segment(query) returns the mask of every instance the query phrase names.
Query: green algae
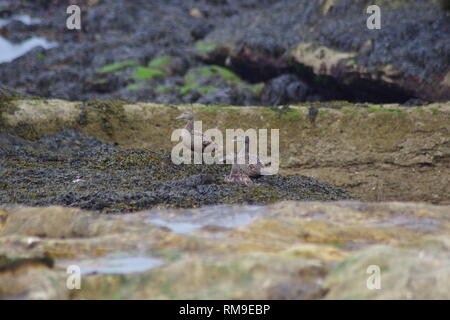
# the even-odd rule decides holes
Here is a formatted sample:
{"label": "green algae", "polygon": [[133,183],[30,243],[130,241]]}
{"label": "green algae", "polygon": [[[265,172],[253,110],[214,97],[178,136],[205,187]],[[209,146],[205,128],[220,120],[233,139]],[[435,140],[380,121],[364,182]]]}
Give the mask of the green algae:
{"label": "green algae", "polygon": [[0,131],[6,129],[7,125],[7,121],[4,117],[5,114],[9,114],[14,113],[17,109],[17,108],[14,102],[18,99],[18,97],[12,93],[5,91],[7,90],[1,89],[0,92]]}
{"label": "green algae", "polygon": [[265,85],[264,83],[259,83],[255,84],[245,84],[242,86],[255,94],[255,95],[259,95],[262,91],[264,89]]}
{"label": "green algae", "polygon": [[[186,208],[217,204],[249,203],[254,204],[272,203],[281,200],[348,199],[349,195],[342,189],[306,177],[294,176],[265,176],[255,180],[253,185],[247,186],[237,183],[226,183],[224,179],[230,172],[230,165],[223,164],[203,165],[188,164],[175,165],[172,161],[170,152],[147,150],[121,149],[99,141],[77,131],[61,132],[31,145],[26,144],[17,151],[4,149],[9,160],[5,161],[4,174],[5,189],[0,190],[0,196],[6,203],[20,203],[36,205],[56,204],[108,212],[130,212],[154,207],[165,208],[171,207]],[[107,113],[120,111],[108,111],[113,107],[93,101],[85,108]]]}
{"label": "green algae", "polygon": [[192,91],[196,91],[200,93],[201,95],[205,95],[218,89],[217,87],[211,86],[202,86],[197,83],[193,82],[195,83],[190,83],[184,86],[180,87],[178,87],[179,93],[182,95],[186,95],[192,92]]}
{"label": "green algae", "polygon": [[374,106],[368,106],[366,109],[370,112],[384,112],[399,113],[405,111],[399,108],[389,108]]}
{"label": "green algae", "polygon": [[269,119],[281,121],[293,122],[298,121],[302,119],[303,115],[302,111],[300,109],[291,107],[287,105],[283,105],[285,106],[275,106],[267,108],[264,108],[267,110],[263,110],[263,112]]}
{"label": "green algae", "polygon": [[188,107],[192,108],[193,110],[206,111],[219,111],[236,112],[236,108],[232,106],[226,105],[220,105],[216,104],[212,105],[196,104]]}
{"label": "green algae", "polygon": [[118,100],[114,101],[93,100],[89,100],[82,104],[80,107],[82,111],[78,117],[77,122],[79,125],[84,126],[90,123],[98,123],[103,131],[110,137],[114,137],[117,129],[125,121],[126,117],[125,112],[123,107],[126,102]]}
{"label": "green algae", "polygon": [[136,70],[130,77],[133,79],[139,80],[148,80],[150,79],[164,77],[166,74],[162,71],[156,68],[145,67],[139,66]]}
{"label": "green algae", "polygon": [[149,60],[148,67],[152,68],[161,69],[168,67],[172,62],[172,58],[169,56],[162,56],[155,58],[150,61]]}
{"label": "green algae", "polygon": [[210,66],[209,67],[210,71],[212,74],[217,73],[221,75],[221,77],[227,81],[234,82],[240,82],[242,81],[239,76],[238,77],[235,73],[228,69],[227,68],[216,65],[212,65]]}
{"label": "green algae", "polygon": [[98,69],[98,73],[102,74],[103,73],[108,73],[121,71],[125,69],[137,66],[137,62],[134,60],[125,60],[125,61],[109,64],[103,67],[99,70]]}
{"label": "green algae", "polygon": [[[18,109],[16,102],[21,98],[19,94],[11,91],[3,90],[3,88],[0,92],[0,132],[4,131],[8,131],[12,129],[7,120],[5,116],[7,114],[14,114]],[[21,121],[16,125],[14,127],[14,132],[19,136],[26,139],[33,140],[38,140],[39,136],[34,127],[28,123]],[[40,98],[32,98],[33,101],[38,101],[43,100]]]}
{"label": "green algae", "polygon": [[206,42],[200,41],[195,44],[195,49],[199,52],[203,54],[208,54],[214,51],[219,48],[219,45],[216,43]]}
{"label": "green algae", "polygon": [[433,108],[432,107],[431,112],[433,115],[438,115],[442,113],[438,108]]}
{"label": "green algae", "polygon": [[211,79],[215,77],[220,77],[224,81],[229,84],[241,85],[242,87],[255,93],[260,92],[262,89],[261,85],[253,85],[247,84],[243,81],[232,71],[224,67],[216,65],[207,65],[209,66],[191,68],[184,76],[184,86],[179,87],[179,91],[181,95],[185,95],[193,91],[198,91],[201,95],[205,95],[218,89],[218,87],[207,85],[202,84],[205,79]]}
{"label": "green algae", "polygon": [[[168,71],[167,69],[172,62],[172,58],[169,56],[161,56],[153,59],[148,62],[147,66],[137,66],[137,64],[131,65],[137,67],[134,72],[130,75],[130,79],[137,80],[149,80],[158,78],[162,78],[166,76]],[[127,87],[128,90],[136,90],[141,87],[137,84],[132,84]]]}
{"label": "green algae", "polygon": [[126,88],[131,91],[137,90],[141,88],[141,85],[139,84],[129,84]]}
{"label": "green algae", "polygon": [[291,108],[291,109],[284,113],[281,117],[281,119],[288,121],[298,121],[302,119],[303,115],[303,114],[299,109]]}
{"label": "green algae", "polygon": [[210,66],[199,67],[193,68],[188,71],[184,78],[186,83],[192,83],[197,81],[201,77],[205,77],[207,78],[212,77],[215,75],[220,75],[224,80],[235,83],[242,82],[242,81],[235,73],[228,69],[217,65],[208,65]]}
{"label": "green algae", "polygon": [[42,61],[46,59],[46,55],[42,54],[38,54],[36,57],[36,58],[38,61]]}

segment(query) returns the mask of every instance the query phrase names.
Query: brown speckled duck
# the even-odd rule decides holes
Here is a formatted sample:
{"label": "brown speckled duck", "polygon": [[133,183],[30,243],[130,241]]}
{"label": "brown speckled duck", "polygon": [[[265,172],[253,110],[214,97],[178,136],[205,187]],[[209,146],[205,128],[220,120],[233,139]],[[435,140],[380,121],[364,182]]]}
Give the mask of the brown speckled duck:
{"label": "brown speckled duck", "polygon": [[[253,183],[250,178],[255,178],[261,176],[261,171],[265,166],[264,161],[260,160],[258,156],[250,153],[250,149],[249,144],[250,140],[248,136],[245,136],[246,139],[238,138],[233,141],[244,141],[244,147],[235,155],[234,162],[232,166],[230,174],[225,178],[225,182],[231,183],[236,182],[242,183],[246,185],[249,185]],[[245,160],[244,164],[238,164],[237,161],[238,158]],[[256,163],[252,164],[249,162],[251,158]]]}
{"label": "brown speckled duck", "polygon": [[[190,136],[187,140],[192,142],[190,144],[186,143],[185,145],[193,151],[199,153],[203,153],[205,150],[205,148],[211,145],[216,145],[200,131],[194,130],[194,119],[193,112],[189,111],[186,111],[176,118],[178,120],[187,120],[187,124],[186,124],[185,128]],[[198,136],[202,138],[202,143],[201,147],[196,149],[196,147],[194,144],[194,136]]]}

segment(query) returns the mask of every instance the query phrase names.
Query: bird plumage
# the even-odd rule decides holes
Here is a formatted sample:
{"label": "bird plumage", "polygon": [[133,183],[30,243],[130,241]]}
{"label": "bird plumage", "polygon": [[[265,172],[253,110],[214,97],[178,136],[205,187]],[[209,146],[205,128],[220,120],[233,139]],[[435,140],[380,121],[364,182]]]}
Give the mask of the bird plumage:
{"label": "bird plumage", "polygon": [[[187,120],[185,128],[188,132],[182,134],[183,137],[185,134],[189,135],[188,139],[183,139],[183,141],[190,141],[184,143],[190,150],[195,152],[202,153],[205,151],[206,147],[215,145],[213,141],[212,141],[207,137],[200,131],[194,129],[194,117],[192,112],[187,111],[182,114],[175,119],[180,120]],[[195,142],[195,137],[199,137],[201,140],[201,144],[200,149],[195,145],[194,140]]]}
{"label": "bird plumage", "polygon": [[254,178],[258,177],[262,175],[262,170],[265,166],[264,162],[256,155],[250,153],[249,138],[247,135],[244,140],[244,146],[238,153],[235,157],[234,162],[232,166],[230,174],[225,178],[225,181],[230,183],[235,182],[243,183],[247,185],[254,183],[250,178]]}

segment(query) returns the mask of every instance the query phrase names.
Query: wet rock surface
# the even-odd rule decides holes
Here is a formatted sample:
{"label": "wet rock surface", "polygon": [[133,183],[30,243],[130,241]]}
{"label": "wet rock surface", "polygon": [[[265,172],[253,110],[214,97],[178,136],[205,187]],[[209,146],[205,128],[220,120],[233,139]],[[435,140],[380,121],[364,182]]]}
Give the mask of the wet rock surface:
{"label": "wet rock surface", "polygon": [[78,100],[105,98],[120,98],[135,101],[149,101],[165,103],[195,103],[248,105],[333,100],[384,102],[404,102],[415,97],[431,101],[449,99],[449,71],[450,64],[448,35],[450,31],[450,18],[436,1],[375,1],[382,9],[382,30],[367,30],[365,8],[374,1],[329,0],[323,1],[203,1],[79,1],[82,11],[82,31],[66,30],[66,8],[70,1],[35,2],[5,1],[6,7],[0,9],[5,18],[21,14],[40,18],[39,22],[28,24],[18,21],[12,21],[1,28],[2,35],[13,42],[41,35],[59,43],[59,47],[48,50],[36,48],[12,62],[0,65],[1,85],[18,89],[38,96]]}
{"label": "wet rock surface", "polygon": [[[450,208],[448,204],[449,104],[430,104],[425,106],[317,104],[314,123],[309,107],[288,105],[278,108],[194,107],[195,115],[206,122],[203,128],[280,128],[280,148],[283,171],[280,175],[255,179],[253,186],[223,183],[230,169],[228,165],[174,165],[170,158],[170,133],[184,124],[173,120],[187,107],[113,101],[68,102],[60,100],[24,99],[2,94],[0,103],[0,299],[406,299],[450,299],[449,266]],[[350,194],[343,189],[318,180],[333,181],[358,191],[366,199],[413,199],[417,202],[371,202],[348,201]],[[370,266],[379,266],[381,274],[381,290],[372,290],[367,286]],[[81,273],[81,289],[68,288],[68,270],[75,267]],[[418,203],[416,199],[425,199],[442,205]]]}
{"label": "wet rock surface", "polygon": [[[355,101],[390,102],[405,102],[410,97],[419,97],[426,100],[449,100],[449,45],[446,34],[450,31],[450,21],[447,13],[439,5],[437,1],[375,1],[327,0],[323,1],[282,1],[274,3],[270,8],[263,8],[257,12],[247,12],[230,18],[230,23],[223,28],[217,28],[207,35],[205,42],[215,43],[218,49],[227,52],[223,55],[230,67],[242,70],[242,65],[251,65],[252,60],[271,61],[271,65],[279,65],[278,70],[289,69],[294,70],[321,95]],[[369,15],[365,13],[367,6],[377,4],[381,10],[382,24],[380,30],[368,30],[365,23]],[[267,76],[273,77],[269,68]],[[248,69],[248,78],[253,73]]]}
{"label": "wet rock surface", "polygon": [[[138,154],[143,149],[171,151],[175,143],[170,142],[171,132],[184,126],[184,122],[174,119],[185,110],[193,109],[197,119],[203,121],[203,130],[216,127],[223,132],[230,128],[280,129],[280,174],[308,176],[343,188],[359,199],[367,201],[421,201],[448,204],[450,191],[450,105],[446,103],[433,103],[420,106],[357,104],[342,102],[287,105],[272,108],[260,107],[207,106],[203,105],[185,106],[170,106],[148,103],[129,104],[123,101],[103,101],[71,102],[60,100],[22,99],[0,94],[0,131],[34,141],[70,128],[80,131],[113,145],[123,148],[133,148]],[[173,177],[181,185],[185,183],[191,185],[201,181],[208,181],[209,177],[201,172],[193,170],[189,181],[182,177]],[[65,148],[77,150],[76,144],[71,145],[68,139]],[[72,180],[81,179],[75,172]],[[62,161],[67,161],[67,156],[62,154]],[[149,167],[141,172],[149,172]],[[37,156],[32,154],[30,160]]]}
{"label": "wet rock surface", "polygon": [[[357,299],[368,298],[421,299],[450,298],[448,275],[450,220],[450,206],[436,206],[417,203],[307,202],[290,201],[263,206],[224,205],[189,209],[156,209],[127,214],[99,214],[95,212],[55,206],[35,208],[18,206],[12,207],[2,206],[1,216],[6,217],[0,227],[0,298],[60,299],[327,299]],[[81,273],[81,290],[70,290],[66,287],[68,266],[79,265]],[[367,286],[367,268],[374,265],[381,268],[381,290],[370,290]],[[179,226],[189,221],[190,226]]]}
{"label": "wet rock surface", "polygon": [[[0,1],[0,48],[14,48],[19,57],[9,63],[0,63],[0,86],[21,91],[0,89],[0,299],[450,299],[450,104],[441,101],[450,99],[450,24],[448,0],[373,1],[329,0],[200,1],[192,0],[159,1],[91,0],[15,1]],[[185,124],[173,120],[188,107],[206,128],[280,128],[281,175],[257,178],[250,187],[223,182],[230,165],[174,165],[170,158],[170,133]],[[66,27],[66,7],[75,2],[82,7],[82,31],[69,31]],[[382,30],[367,30],[365,8],[374,3],[382,8]],[[75,267],[81,272],[81,289],[68,288],[68,269]],[[370,289],[370,270],[380,268],[380,290]],[[67,100],[45,100],[38,97],[62,98]],[[9,61],[1,49],[0,61]],[[240,108],[230,105],[263,106]],[[355,198],[376,203],[349,200]]]}
{"label": "wet rock surface", "polygon": [[124,212],[162,206],[189,207],[222,203],[267,203],[283,199],[300,200],[333,200],[346,199],[351,196],[344,190],[308,177],[296,176],[265,176],[255,180],[255,184],[248,187],[241,184],[226,184],[223,179],[230,171],[231,165],[174,165],[168,152],[157,152],[149,150],[126,150],[98,140],[79,131],[67,130],[51,136],[44,137],[37,141],[31,142],[10,134],[0,134],[0,168],[2,176],[0,198],[2,203],[37,205],[47,205],[56,204],[106,212]]}

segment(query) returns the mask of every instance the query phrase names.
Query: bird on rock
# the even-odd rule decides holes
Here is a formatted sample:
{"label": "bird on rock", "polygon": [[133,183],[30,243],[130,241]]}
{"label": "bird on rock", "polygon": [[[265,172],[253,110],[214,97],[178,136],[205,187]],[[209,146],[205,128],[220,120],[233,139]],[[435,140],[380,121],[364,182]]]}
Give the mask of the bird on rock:
{"label": "bird on rock", "polygon": [[230,174],[225,178],[225,182],[231,183],[236,182],[242,183],[246,185],[250,185],[254,182],[250,179],[258,177],[262,175],[262,171],[265,166],[264,162],[256,155],[250,153],[250,139],[247,135],[245,138],[237,138],[233,141],[237,141],[244,142],[244,147],[235,155],[234,162],[232,166]]}
{"label": "bird on rock", "polygon": [[[194,116],[192,111],[186,111],[176,118],[178,120],[188,120],[185,127],[186,131],[182,133],[182,136],[189,135],[189,137],[185,137],[188,139],[183,139],[186,147],[190,148],[190,150],[198,153],[204,153],[206,147],[211,146],[211,147],[216,145],[212,140],[207,137],[200,131],[194,129]],[[194,143],[194,137],[201,137],[201,143],[198,147]]]}

